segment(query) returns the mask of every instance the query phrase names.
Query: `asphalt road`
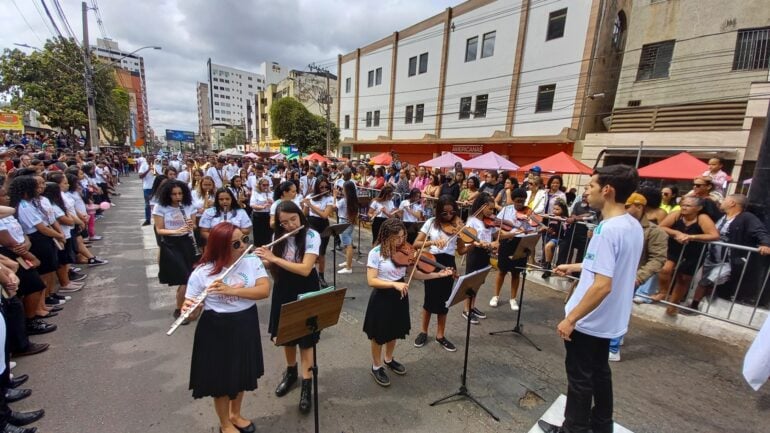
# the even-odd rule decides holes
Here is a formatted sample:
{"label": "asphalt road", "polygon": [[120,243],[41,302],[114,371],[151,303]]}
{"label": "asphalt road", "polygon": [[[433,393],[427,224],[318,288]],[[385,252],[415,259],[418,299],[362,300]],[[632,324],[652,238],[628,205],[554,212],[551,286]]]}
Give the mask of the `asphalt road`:
{"label": "asphalt road", "polygon": [[[151,227],[140,228],[143,206],[139,181],[134,177],[124,181],[116,205],[96,226],[105,239],[92,249],[111,264],[89,270],[88,286],[73,299],[53,322],[59,324],[59,331],[33,339],[51,343],[50,351],[20,360],[14,373],[30,373],[33,396],[12,406],[16,411],[44,407],[48,415],[36,425],[45,433],[217,432],[218,428],[211,400],[193,400],[187,386],[194,325],[180,328],[171,338],[164,335],[172,321],[173,289],[157,284],[156,250]],[[450,312],[447,335],[460,350],[449,354],[431,339],[424,348],[413,348],[412,339],[397,344],[396,357],[409,369],[406,377],[392,375],[390,388],[379,387],[370,376],[369,344],[361,327],[370,289],[365,284],[365,266],[357,264],[353,274],[340,276],[337,287],[348,287],[348,294],[357,297],[346,301],[338,325],[323,332],[318,354],[321,430],[328,432],[526,432],[560,393],[566,392],[563,345],[554,330],[563,313],[563,294],[529,282],[522,312],[523,330],[543,351],[539,351],[517,335],[488,336],[489,331],[513,328],[516,316],[505,303],[496,309],[486,306],[491,294],[491,276],[480,292],[479,305],[490,317],[472,328],[468,380],[469,390],[502,419],[498,423],[469,401],[462,400],[431,407],[430,402],[459,389],[463,360],[465,325],[458,305]],[[740,377],[743,349],[640,320],[633,320],[620,363],[612,364],[616,421],[635,432],[746,432],[769,431],[770,391],[752,392]],[[257,390],[245,396],[243,415],[253,420],[260,432],[312,431],[314,418],[298,413],[298,389],[279,399],[272,393],[284,368],[282,352],[266,338],[269,301],[259,303],[266,371]],[[412,338],[416,336],[423,291],[422,283],[415,283],[411,290]],[[362,233],[361,249],[368,252],[369,234]],[[435,321],[429,330],[435,337]]]}

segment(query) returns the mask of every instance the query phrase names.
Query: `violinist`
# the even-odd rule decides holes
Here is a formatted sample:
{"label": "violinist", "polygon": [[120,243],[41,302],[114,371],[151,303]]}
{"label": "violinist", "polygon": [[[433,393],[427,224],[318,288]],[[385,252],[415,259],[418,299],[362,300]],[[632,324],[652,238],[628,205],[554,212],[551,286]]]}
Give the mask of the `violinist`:
{"label": "violinist", "polygon": [[[455,251],[461,255],[465,254],[466,248],[464,242],[457,243],[456,230],[463,226],[456,202],[451,196],[445,195],[438,198],[435,210],[436,216],[427,220],[421,229],[415,241],[415,248],[430,247],[429,252],[435,256],[437,262],[448,268],[455,269]],[[415,347],[423,347],[427,341],[427,333],[431,315],[437,314],[437,322],[436,341],[446,350],[452,352],[456,351],[456,347],[445,337],[445,329],[448,310],[445,305],[451,293],[454,280],[451,275],[442,278],[434,279],[425,282],[425,291],[422,315],[421,330],[414,343]]]}
{"label": "violinist", "polygon": [[[323,174],[317,177],[313,187],[312,195],[305,198],[302,202],[304,212],[308,217],[308,221],[311,228],[320,234],[324,232],[330,225],[329,218],[334,208],[334,199],[331,195],[331,184]],[[319,254],[316,263],[316,265],[322,287],[329,287],[324,277],[325,261],[325,256],[330,237],[322,237],[321,240]]]}
{"label": "violinist", "polygon": [[414,187],[409,193],[407,200],[403,200],[400,205],[399,208],[401,218],[407,231],[407,242],[411,244],[414,242],[417,236],[417,223],[423,219],[423,207],[421,203],[422,194],[420,190]]}
{"label": "violinist", "polygon": [[[494,225],[488,227],[483,221],[485,219],[492,219],[494,215],[495,205],[495,200],[488,194],[482,191],[474,201],[471,208],[471,214],[467,221],[468,228],[474,232],[477,239],[467,245],[468,249],[467,263],[465,273],[468,274],[479,270],[489,266],[490,258],[490,253],[497,248],[498,242],[494,240],[493,236],[497,230]],[[472,324],[478,324],[480,319],[486,318],[486,314],[479,310],[475,306],[475,297],[466,300],[463,316],[467,321],[469,313],[471,316],[470,320]]]}
{"label": "violinist", "polygon": [[394,212],[393,195],[394,197],[393,188],[389,186],[385,186],[380,191],[378,196],[371,201],[369,209],[369,217],[372,222],[372,243],[374,243],[378,237],[380,225],[387,219],[393,216]]}
{"label": "violinist", "polygon": [[524,188],[516,188],[511,193],[513,204],[504,207],[496,216],[503,221],[510,221],[512,226],[511,230],[502,229],[498,234],[499,245],[498,262],[498,272],[496,277],[494,295],[488,304],[492,307],[497,307],[499,302],[499,296],[507,273],[511,273],[511,289],[510,308],[516,312],[519,308],[516,298],[518,289],[519,275],[522,269],[516,269],[525,267],[527,263],[527,257],[515,260],[510,259],[518,244],[517,235],[529,234],[537,232],[537,225],[529,217],[533,212],[525,205],[527,194]]}
{"label": "violinist", "polygon": [[[406,229],[402,222],[394,217],[383,222],[376,245],[368,254],[367,267],[367,282],[373,288],[365,315],[363,329],[371,343],[372,364],[371,373],[376,383],[385,387],[390,385],[390,380],[385,370],[385,366],[398,375],[406,375],[406,368],[394,359],[394,350],[397,339],[404,339],[411,329],[409,309],[408,283],[404,282],[407,272],[411,272],[410,259],[414,257],[412,247],[406,243]],[[452,271],[448,269],[426,274],[418,270],[414,270],[414,278],[425,280],[452,276]],[[383,345],[386,349],[383,357]]]}

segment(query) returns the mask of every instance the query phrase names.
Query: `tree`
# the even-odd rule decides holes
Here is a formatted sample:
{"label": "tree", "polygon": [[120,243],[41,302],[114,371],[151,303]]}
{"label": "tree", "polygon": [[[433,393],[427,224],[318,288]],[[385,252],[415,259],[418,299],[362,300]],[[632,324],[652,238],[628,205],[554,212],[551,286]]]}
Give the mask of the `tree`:
{"label": "tree", "polygon": [[[270,110],[270,116],[273,135],[285,141],[286,143],[296,145],[301,152],[305,153],[314,152],[325,153],[326,143],[326,119],[311,113],[296,99],[289,97],[279,99],[273,104]],[[332,146],[339,142],[339,129],[332,124]]]}
{"label": "tree", "polygon": [[117,87],[112,90],[109,96],[110,100],[103,111],[99,115],[98,119],[100,124],[109,134],[110,140],[112,144],[121,145],[125,143],[127,138],[130,125],[130,112],[129,108],[130,98],[129,94],[122,88]]}
{"label": "tree", "polygon": [[246,138],[243,130],[239,128],[230,128],[223,138],[221,139],[220,146],[227,149],[230,148],[235,148],[238,144],[242,145],[246,142]]}

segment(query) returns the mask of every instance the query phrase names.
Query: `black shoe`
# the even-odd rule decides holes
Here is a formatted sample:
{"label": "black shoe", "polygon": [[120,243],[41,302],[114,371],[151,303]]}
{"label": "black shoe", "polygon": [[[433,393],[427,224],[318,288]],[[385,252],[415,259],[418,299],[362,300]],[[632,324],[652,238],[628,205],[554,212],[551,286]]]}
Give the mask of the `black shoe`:
{"label": "black shoe", "polygon": [[49,333],[54,331],[57,329],[57,325],[50,324],[40,319],[32,319],[27,322],[26,326],[27,334],[30,335],[39,335]]}
{"label": "black shoe", "polygon": [[[9,388],[13,388],[11,389],[17,388],[25,383],[26,383],[29,378],[30,377],[26,374],[20,374],[22,375],[15,376],[11,379],[10,380]],[[34,344],[30,344],[31,347]]]}
{"label": "black shoe", "polygon": [[386,387],[390,386],[390,380],[383,366],[376,369],[371,368],[371,373],[374,378],[375,382],[381,386]]}
{"label": "black shoe", "polygon": [[486,319],[487,317],[487,315],[481,311],[474,307],[471,310],[476,317],[480,319]]}
{"label": "black shoe", "polygon": [[390,370],[399,375],[405,375],[406,373],[406,369],[404,365],[398,362],[394,359],[393,358],[390,362],[384,361],[385,364]]}
{"label": "black shoe", "polygon": [[255,433],[256,431],[255,424],[254,426],[253,422],[247,426],[242,428],[237,426],[238,425],[234,425],[236,428],[240,433]]}
{"label": "black shoe", "polygon": [[45,413],[43,409],[27,412],[20,412],[12,411],[8,417],[7,422],[15,426],[20,427],[30,424],[39,420],[43,417]]}
{"label": "black shoe", "polygon": [[331,286],[331,285],[327,283],[324,277],[319,275],[319,281],[322,288],[325,288]]}
{"label": "black shoe", "polygon": [[87,278],[87,274],[77,273],[79,272],[70,271],[68,275],[69,279],[74,282],[82,281],[83,280]]}
{"label": "black shoe", "polygon": [[5,428],[2,431],[2,433],[36,433],[38,428],[34,427],[27,428],[23,427],[17,427],[11,424],[6,424]]}
{"label": "black shoe", "polygon": [[53,293],[55,294],[51,294],[51,298],[62,301],[62,300],[66,302],[72,299],[72,297],[67,295],[62,295],[58,293]]}
{"label": "black shoe", "polygon": [[140,225],[143,226],[147,226],[151,225],[150,221],[145,221]]}
{"label": "black shoe", "polygon": [[414,342],[414,346],[420,348],[418,347],[423,347],[427,341],[427,335],[428,334],[420,332],[422,333],[419,333]]}
{"label": "black shoe", "polygon": [[[12,356],[15,357],[29,356],[37,354],[45,351],[51,346],[47,343],[30,343],[26,350],[23,352],[17,353],[13,353]],[[57,325],[47,325],[52,326],[55,330]],[[52,332],[51,330],[47,332]]]}
{"label": "black shoe", "polygon": [[49,311],[53,313],[57,313],[61,311],[63,311],[63,307],[59,306],[51,306],[50,310]]}
{"label": "black shoe", "polygon": [[295,383],[296,383],[298,378],[297,365],[287,367],[286,373],[285,372],[281,381],[275,390],[276,396],[281,397],[287,394]]}
{"label": "black shoe", "polygon": [[30,389],[7,389],[5,393],[5,399],[7,403],[13,403],[24,399],[30,396],[32,392]]}
{"label": "black shoe", "polygon": [[541,419],[542,420],[538,420],[537,424],[540,429],[545,433],[563,433],[561,426],[557,426],[549,423]]}
{"label": "black shoe", "polygon": [[65,303],[66,301],[55,298],[51,296],[45,298],[45,304],[48,305],[60,305]]}
{"label": "black shoe", "polygon": [[312,406],[312,379],[302,379],[301,386],[301,392],[299,405],[299,409],[301,413],[305,414],[309,413]]}
{"label": "black shoe", "polygon": [[437,338],[436,341],[446,350],[450,352],[454,352],[457,350],[455,346],[449,340],[444,337],[440,339]]}
{"label": "black shoe", "polygon": [[[479,324],[479,320],[471,310],[470,315],[470,323],[475,325]],[[470,312],[462,311],[462,316],[465,320],[469,320],[468,316]]]}

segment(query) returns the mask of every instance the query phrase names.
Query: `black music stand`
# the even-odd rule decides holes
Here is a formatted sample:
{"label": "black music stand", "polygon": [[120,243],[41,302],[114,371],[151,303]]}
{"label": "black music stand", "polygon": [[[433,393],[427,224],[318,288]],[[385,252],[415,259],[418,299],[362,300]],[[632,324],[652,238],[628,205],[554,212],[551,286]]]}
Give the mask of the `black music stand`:
{"label": "black music stand", "polygon": [[[371,197],[365,196],[358,196],[359,209],[358,220],[358,235],[357,256],[359,259],[362,255],[361,248],[361,227],[365,221],[367,222],[371,222],[368,216],[368,212],[369,206],[371,202]],[[361,210],[366,210],[362,214]]]}
{"label": "black music stand", "polygon": [[[516,326],[512,329],[490,332],[489,335],[497,335],[510,332],[523,338],[539,351],[543,350],[535,344],[532,340],[523,333],[521,322],[521,314],[524,306],[523,301],[524,294],[527,277],[527,266],[520,268],[522,271],[522,281],[519,296],[519,309],[517,313]],[[538,233],[524,236],[516,236],[519,242],[511,258],[515,260],[518,259],[527,258],[534,252],[540,236]]]}
{"label": "black music stand", "polygon": [[[347,288],[342,288],[326,292],[320,291],[318,295],[311,294],[302,299],[281,305],[280,317],[275,344],[280,345],[314,333],[337,324]],[[313,364],[312,368],[313,380],[313,397],[315,432],[319,432],[318,381],[317,350],[316,343],[313,347]]]}
{"label": "black music stand", "polygon": [[[330,225],[321,233],[321,237],[334,237],[338,236],[352,224],[349,223],[339,223],[341,224]],[[336,249],[333,248],[333,286],[336,287],[336,274],[337,270],[336,253]],[[350,297],[350,299],[355,299],[355,297]]]}
{"label": "black music stand", "polygon": [[[460,277],[456,282],[447,304],[450,307],[459,303],[467,299],[472,299],[476,297],[478,291],[484,282],[491,269],[489,266],[475,272]],[[470,337],[471,322],[472,314],[469,313],[467,319],[463,371],[461,377],[461,384],[458,391],[430,403],[430,407],[454,397],[463,397],[468,399],[487,412],[494,420],[499,422],[499,418],[488,408],[480,402],[468,391],[466,383]]]}

